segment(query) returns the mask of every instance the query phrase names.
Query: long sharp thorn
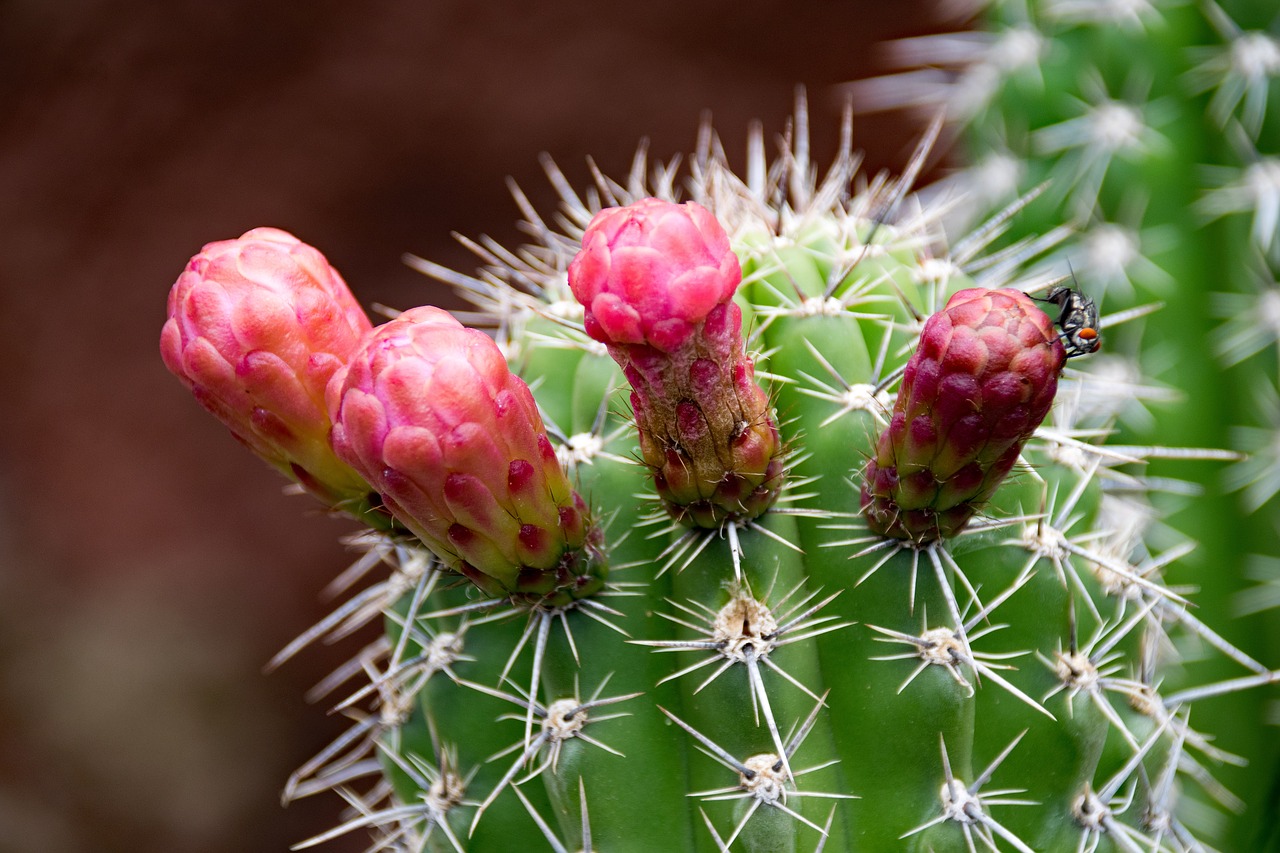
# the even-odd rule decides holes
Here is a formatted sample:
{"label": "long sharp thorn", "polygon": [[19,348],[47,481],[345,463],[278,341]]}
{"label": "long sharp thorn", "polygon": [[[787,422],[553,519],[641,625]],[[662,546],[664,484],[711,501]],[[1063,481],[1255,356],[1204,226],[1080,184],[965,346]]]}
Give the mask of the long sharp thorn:
{"label": "long sharp thorn", "polygon": [[591,853],[594,849],[592,844],[590,822],[589,818],[584,778],[579,775],[579,786],[581,817],[582,822],[581,827],[581,834],[584,853]]}
{"label": "long sharp thorn", "polygon": [[[512,789],[521,802],[526,811],[538,827],[555,853],[569,853],[568,849],[562,844],[517,785],[513,785]],[[590,850],[589,846],[583,849]]]}
{"label": "long sharp thorn", "polygon": [[1182,704],[1227,693],[1280,682],[1280,669],[1251,676],[1247,676],[1181,691],[1165,698],[1164,703],[1167,708],[1175,708]]}
{"label": "long sharp thorn", "polygon": [[526,715],[524,739],[525,743],[529,743],[532,733],[534,708],[537,701],[541,670],[548,639],[552,617],[547,611],[537,614],[538,627],[534,650],[530,685],[529,692],[530,700]]}
{"label": "long sharp thorn", "polygon": [[[939,584],[940,590],[946,602],[951,617],[955,626],[955,633],[968,660],[973,661],[974,657],[964,625],[964,621],[952,588],[948,582],[942,562],[938,557],[936,546],[931,546],[928,551]],[[980,675],[975,671],[975,679],[980,679]]]}
{"label": "long sharp thorn", "polygon": [[499,685],[509,681],[509,676],[521,652],[534,632],[536,619],[530,618],[508,657],[500,674],[498,680]]}
{"label": "long sharp thorn", "polygon": [[738,528],[736,523],[732,521],[725,525],[725,529],[729,542],[729,546],[734,572],[735,581],[742,582],[741,559],[742,554],[738,534]]}
{"label": "long sharp thorn", "polygon": [[750,806],[747,808],[745,813],[736,826],[726,842],[726,847],[731,847],[733,843],[751,818],[763,802],[759,799],[753,799]]}
{"label": "long sharp thorn", "polygon": [[760,661],[778,675],[783,678],[816,701],[822,702],[822,699],[783,669],[776,663],[768,658],[761,658]]}
{"label": "long sharp thorn", "polygon": [[1029,730],[1024,729],[1000,753],[973,781],[969,787],[971,792],[976,793],[988,781],[995,771],[1023,738]]}
{"label": "long sharp thorn", "polygon": [[401,633],[391,658],[388,669],[394,669],[402,659],[412,631],[412,627],[422,602],[430,593],[434,587],[437,574],[433,569],[424,572],[414,588],[409,607],[406,612]]}
{"label": "long sharp thorn", "polygon": [[779,759],[783,766],[787,780],[793,780],[793,776],[789,761],[787,750],[782,741],[762,679],[754,650],[749,647],[744,655],[753,692],[758,698],[759,704],[763,711],[768,729],[778,753]]}
{"label": "long sharp thorn", "polygon": [[1267,667],[1236,647],[1183,607],[1173,609],[1167,604],[1160,608],[1162,614],[1180,622],[1206,642],[1243,666],[1261,675],[1268,672]]}
{"label": "long sharp thorn", "polygon": [[580,667],[581,663],[576,645],[574,641],[571,626],[569,625],[567,612],[561,610],[556,612],[555,616],[559,619],[573,658],[576,666]]}
{"label": "long sharp thorn", "polygon": [[[984,816],[982,823],[997,834],[1003,839],[1013,846],[1021,853],[1037,853],[1033,849],[1028,846],[1010,831],[989,817]],[[991,846],[992,851],[996,849],[993,844]]]}
{"label": "long sharp thorn", "polygon": [[1145,757],[1158,742],[1169,725],[1172,718],[1165,718],[1161,723],[1149,736],[1147,740],[1126,763],[1123,767],[1114,774],[1098,791],[1098,797],[1105,802],[1111,800]]}
{"label": "long sharp thorn", "polygon": [[716,844],[718,853],[730,853],[729,849],[713,825],[705,810],[699,809],[704,821]]}
{"label": "long sharp thorn", "polygon": [[665,715],[694,738],[707,750],[709,754],[721,761],[726,767],[741,773],[751,774],[752,772],[736,758],[685,722],[661,706],[656,706],[660,712]]}
{"label": "long sharp thorn", "polygon": [[826,707],[826,699],[830,691],[828,690],[818,699],[814,708],[789,741],[786,750],[788,756],[793,755],[798,749],[814,726],[821,708]]}
{"label": "long sharp thorn", "polygon": [[350,615],[371,601],[376,600],[384,594],[387,584],[381,583],[362,591],[323,618],[316,624],[299,635],[268,661],[264,668],[268,672],[275,669],[298,653],[303,648],[330,631],[336,628]]}
{"label": "long sharp thorn", "polygon": [[487,809],[496,799],[505,787],[510,784],[519,772],[520,768],[526,765],[531,758],[535,756],[548,739],[547,733],[543,732],[533,742],[527,742],[524,750],[521,754],[513,763],[484,801],[479,805],[468,832],[468,836],[473,835],[479,821]]}

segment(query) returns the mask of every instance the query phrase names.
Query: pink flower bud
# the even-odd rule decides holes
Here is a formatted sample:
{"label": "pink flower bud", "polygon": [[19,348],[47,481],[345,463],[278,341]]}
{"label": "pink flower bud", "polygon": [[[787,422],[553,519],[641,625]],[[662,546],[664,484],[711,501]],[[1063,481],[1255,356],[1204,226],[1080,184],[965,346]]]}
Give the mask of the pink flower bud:
{"label": "pink flower bud", "polygon": [[580,597],[599,589],[604,574],[586,507],[571,488],[551,445],[529,388],[511,372],[497,345],[482,332],[465,328],[446,312],[433,307],[413,308],[375,330],[330,388],[329,403],[334,425],[331,437],[334,450],[374,485],[390,512],[448,564],[492,595],[518,595],[541,601]]}
{"label": "pink flower bud", "polygon": [[732,301],[742,273],[724,230],[707,210],[692,202],[680,205],[649,197],[626,207],[601,210],[585,230],[582,249],[569,266],[569,285],[586,310],[585,325],[590,336],[605,343],[632,386],[631,402],[645,462],[650,467],[658,493],[672,516],[693,526],[717,528],[727,521],[748,520],[761,514],[776,500],[783,478],[782,447],[766,395],[755,383],[753,362],[745,355],[741,334],[741,311]]}
{"label": "pink flower bud", "polygon": [[583,248],[570,265],[569,280],[574,295],[586,309],[586,329],[593,338],[607,344],[646,344],[666,353],[679,349],[713,309],[731,299],[741,279],[741,267],[721,226],[706,209],[692,202],[680,205],[649,197],[625,207],[605,209],[596,214],[583,237]]}
{"label": "pink flower bud", "polygon": [[328,382],[354,351],[372,326],[340,276],[319,252],[281,229],[257,228],[236,239],[207,244],[188,264],[168,296],[168,317],[161,334],[161,353],[167,367],[188,387],[200,403],[226,425],[241,442],[306,489],[332,505],[361,501],[371,490],[355,471],[335,456],[328,442],[330,422],[324,396]]}
{"label": "pink flower bud", "polygon": [[943,310],[926,320],[918,348],[906,366],[890,424],[879,437],[876,454],[868,464],[861,493],[862,508],[871,530],[882,535],[925,543],[960,532],[980,506],[990,498],[1018,458],[1022,446],[1048,414],[1066,355],[1053,321],[1019,290],[971,288],[954,293]]}

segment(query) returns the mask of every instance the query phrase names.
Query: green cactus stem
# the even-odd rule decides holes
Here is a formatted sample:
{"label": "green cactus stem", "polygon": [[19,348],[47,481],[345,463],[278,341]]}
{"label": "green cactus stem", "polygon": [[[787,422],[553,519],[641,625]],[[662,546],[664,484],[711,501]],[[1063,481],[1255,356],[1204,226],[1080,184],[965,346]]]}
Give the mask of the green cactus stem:
{"label": "green cactus stem", "polygon": [[[630,179],[575,196],[561,174],[560,232],[539,218],[535,245],[489,257],[475,278],[419,261],[417,267],[459,287],[498,331],[506,361],[536,398],[553,457],[523,449],[494,421],[475,471],[496,509],[465,524],[504,544],[546,506],[504,503],[514,460],[547,466],[545,499],[561,509],[571,489],[598,525],[599,583],[572,595],[537,598],[463,568],[463,561],[541,567],[541,558],[497,558],[505,544],[466,558],[447,534],[463,516],[411,510],[378,467],[396,468],[379,429],[350,432],[367,414],[347,415],[357,389],[376,395],[389,423],[425,429],[442,408],[472,411],[469,424],[503,409],[507,366],[487,366],[468,394],[440,399],[426,374],[385,392],[353,355],[333,435],[342,458],[355,459],[407,530],[368,533],[361,568],[383,563],[387,572],[286,651],[382,617],[386,636],[359,651],[317,693],[352,719],[352,727],[288,780],[288,799],[338,791],[350,809],[331,831],[297,845],[311,848],[348,832],[370,833],[375,850],[498,851],[543,844],[556,851],[1031,851],[1188,849],[1217,835],[1184,809],[1184,787],[1214,788],[1213,773],[1229,746],[1194,727],[1202,700],[1280,678],[1191,613],[1188,594],[1165,581],[1192,546],[1172,528],[1152,528],[1142,465],[1177,448],[1110,442],[1107,432],[1074,426],[1075,406],[1119,393],[1086,371],[1066,366],[1058,329],[1025,293],[1044,293],[1058,277],[1023,270],[1065,233],[988,253],[1026,202],[1009,207],[948,249],[937,239],[944,208],[910,195],[931,136],[899,179],[860,180],[848,141],[820,180],[809,152],[803,100],[774,157],[754,132],[745,179],[731,172],[709,127],[689,162],[686,193],[675,191],[674,167],[638,159]],[[731,452],[744,427],[706,433],[719,469],[689,481],[712,492],[742,468],[776,494],[741,514],[732,500],[688,517],[670,477],[654,477],[671,456],[651,457],[651,397],[670,402],[732,398],[747,406],[732,418],[762,428],[747,455]],[[901,532],[863,509],[866,481],[875,502],[905,504],[905,492],[874,493],[879,471],[927,457],[938,484],[926,501],[964,504],[964,521]],[[617,291],[605,270],[626,229],[673,214],[686,218],[657,275],[626,273]],[[1192,641],[1226,662],[1232,677],[1192,683],[1169,651]],[[897,411],[931,420],[937,439],[930,447],[893,427]],[[450,462],[421,496],[422,507],[450,504]],[[960,441],[973,413],[990,419],[979,443]],[[925,358],[969,381],[925,381]],[[961,342],[972,334],[985,340],[989,358],[980,366]],[[395,320],[368,334],[369,347],[402,334]],[[639,342],[645,321],[679,319]],[[646,310],[632,310],[619,295],[639,292]],[[692,466],[703,445],[680,439]],[[714,351],[706,372],[682,370]],[[983,476],[953,482],[972,463]]]}

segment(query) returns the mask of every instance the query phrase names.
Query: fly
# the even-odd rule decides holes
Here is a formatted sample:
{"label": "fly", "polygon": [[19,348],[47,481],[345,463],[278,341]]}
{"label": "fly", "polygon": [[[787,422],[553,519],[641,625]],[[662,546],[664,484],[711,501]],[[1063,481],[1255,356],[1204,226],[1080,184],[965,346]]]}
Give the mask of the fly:
{"label": "fly", "polygon": [[1056,304],[1060,310],[1056,323],[1068,358],[1094,353],[1101,347],[1098,310],[1094,301],[1079,290],[1065,285],[1057,285],[1050,289],[1047,295],[1039,300]]}

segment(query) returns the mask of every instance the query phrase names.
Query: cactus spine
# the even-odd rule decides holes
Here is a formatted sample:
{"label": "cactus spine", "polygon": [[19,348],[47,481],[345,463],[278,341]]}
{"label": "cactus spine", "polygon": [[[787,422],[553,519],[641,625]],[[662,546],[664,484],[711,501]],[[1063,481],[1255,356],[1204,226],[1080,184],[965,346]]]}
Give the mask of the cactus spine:
{"label": "cactus spine", "polygon": [[[742,512],[720,510],[682,514],[664,468],[671,454],[651,459],[631,424],[635,391],[570,293],[573,260],[601,208],[680,200],[674,168],[638,159],[625,182],[600,181],[584,199],[566,188],[557,228],[524,205],[534,243],[516,252],[482,244],[483,270],[470,277],[418,261],[424,272],[459,286],[490,323],[513,371],[532,389],[559,461],[598,525],[597,547],[609,569],[602,588],[581,596],[533,596],[464,580],[448,547],[434,557],[399,524],[365,536],[362,569],[384,563],[389,573],[284,652],[383,612],[388,631],[324,685],[353,720],[352,729],[289,779],[288,798],[339,790],[350,805],[349,820],[301,848],[353,831],[373,831],[378,850],[507,850],[543,837],[552,850],[961,850],[1193,849],[1178,796],[1187,774],[1206,784],[1215,749],[1188,720],[1193,699],[1243,685],[1187,685],[1168,663],[1168,641],[1196,635],[1232,658],[1249,685],[1277,677],[1199,622],[1162,576],[1187,550],[1181,540],[1148,547],[1111,502],[1143,495],[1145,483],[1130,472],[1159,448],[1109,448],[1103,433],[1080,426],[1019,421],[1020,461],[1000,487],[979,492],[975,517],[936,536],[883,536],[861,514],[863,479],[925,321],[966,288],[1043,289],[1050,281],[1019,273],[1041,246],[990,256],[983,251],[1009,224],[1005,213],[948,251],[937,238],[941,207],[920,206],[909,193],[930,139],[899,179],[877,177],[861,188],[848,141],[823,177],[809,160],[803,101],[774,158],[767,158],[762,133],[753,135],[746,179],[731,173],[709,129],[690,162],[687,196],[716,218],[742,272],[731,306],[696,313],[664,346],[668,357],[689,335],[732,340],[697,324],[741,312],[747,353],[725,352],[725,364],[751,360],[771,404],[752,422],[733,426],[730,441],[754,428],[766,447],[775,424],[782,454],[727,454],[727,475],[761,458],[750,476],[778,493]],[[1070,365],[1059,379],[1058,399],[1088,399],[1107,389]],[[1042,380],[1061,367],[1061,344],[1041,338]],[[1028,299],[1015,293],[1018,315],[1047,328]],[[942,407],[984,401],[940,389]],[[623,364],[655,356],[631,349]],[[464,526],[496,531],[502,519]]]}

